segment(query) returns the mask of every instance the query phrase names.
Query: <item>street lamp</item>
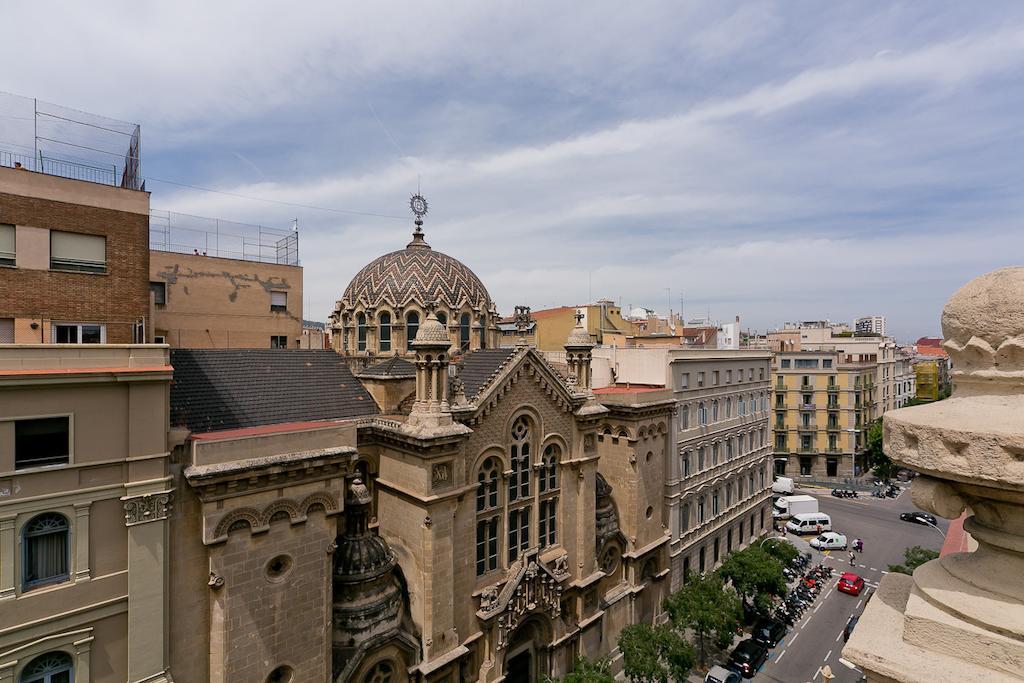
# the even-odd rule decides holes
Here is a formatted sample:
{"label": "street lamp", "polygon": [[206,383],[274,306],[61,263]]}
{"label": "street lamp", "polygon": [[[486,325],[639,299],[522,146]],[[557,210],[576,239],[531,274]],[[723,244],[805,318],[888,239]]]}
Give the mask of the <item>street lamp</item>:
{"label": "street lamp", "polygon": [[783,541],[788,542],[788,540],[784,535],[779,537],[769,537],[764,539],[759,543],[759,547],[763,547],[763,544],[768,541]]}
{"label": "street lamp", "polygon": [[946,534],[936,525],[929,522],[919,517],[920,522],[926,526],[930,527],[938,533],[944,538]]}

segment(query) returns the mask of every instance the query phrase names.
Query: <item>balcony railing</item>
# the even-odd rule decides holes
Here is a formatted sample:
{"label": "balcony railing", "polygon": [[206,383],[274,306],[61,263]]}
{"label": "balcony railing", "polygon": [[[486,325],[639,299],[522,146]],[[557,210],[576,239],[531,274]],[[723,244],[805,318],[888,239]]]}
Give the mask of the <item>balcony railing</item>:
{"label": "balcony railing", "polygon": [[805,411],[812,411],[816,409],[816,404],[812,403],[801,403],[798,410]]}
{"label": "balcony railing", "polygon": [[814,454],[818,451],[813,447],[808,447],[800,446],[797,452],[801,454]]}
{"label": "balcony railing", "polygon": [[840,391],[840,387],[837,385],[828,385],[826,390],[830,393],[837,393]]}
{"label": "balcony railing", "polygon": [[817,426],[815,422],[811,422],[809,423],[802,423],[798,426],[798,430],[802,432],[812,432],[817,431]]}

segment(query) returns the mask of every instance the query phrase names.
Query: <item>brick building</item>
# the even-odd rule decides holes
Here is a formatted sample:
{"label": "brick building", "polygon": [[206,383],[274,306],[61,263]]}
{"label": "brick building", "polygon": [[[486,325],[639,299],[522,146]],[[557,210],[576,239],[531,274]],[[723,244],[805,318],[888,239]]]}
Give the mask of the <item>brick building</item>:
{"label": "brick building", "polygon": [[149,261],[148,236],[149,194],[143,191],[54,176],[27,170],[0,167],[0,343],[128,343],[145,341],[150,320],[148,301]]}

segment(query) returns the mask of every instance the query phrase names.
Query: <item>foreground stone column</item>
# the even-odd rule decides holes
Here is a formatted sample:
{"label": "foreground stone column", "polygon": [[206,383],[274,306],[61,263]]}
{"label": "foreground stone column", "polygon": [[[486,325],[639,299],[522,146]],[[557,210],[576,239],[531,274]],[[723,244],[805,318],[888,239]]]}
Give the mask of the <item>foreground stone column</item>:
{"label": "foreground stone column", "polygon": [[953,294],[942,315],[944,343],[953,363],[954,394],[944,401],[887,412],[884,418],[884,448],[894,461],[921,473],[911,487],[917,506],[950,520],[970,509],[964,527],[979,544],[975,552],[950,554],[919,567],[911,578],[893,573],[884,577],[842,654],[863,669],[869,681],[1019,681],[1024,675],[1024,268],[1007,268],[978,277]]}

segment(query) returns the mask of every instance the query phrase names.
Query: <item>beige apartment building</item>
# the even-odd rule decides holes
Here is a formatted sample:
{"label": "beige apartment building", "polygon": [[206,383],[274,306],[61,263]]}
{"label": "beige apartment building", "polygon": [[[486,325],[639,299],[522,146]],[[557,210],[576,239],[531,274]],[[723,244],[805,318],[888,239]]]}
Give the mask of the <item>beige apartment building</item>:
{"label": "beige apartment building", "polygon": [[771,524],[771,445],[768,425],[771,413],[770,354],[766,351],[702,350],[657,348],[627,349],[602,347],[594,349],[594,373],[597,397],[607,406],[611,396],[627,396],[633,405],[669,399],[677,416],[672,422],[671,451],[660,471],[663,490],[662,516],[671,562],[671,590],[677,590],[689,572],[712,571],[728,553],[761,537]]}
{"label": "beige apartment building", "polygon": [[303,332],[303,271],[298,259],[298,232],[155,211],[150,218],[149,286],[153,325],[153,340],[177,348],[299,348],[307,339]]}
{"label": "beige apartment building", "polygon": [[167,574],[168,544],[167,516],[172,504],[167,448],[168,388],[172,374],[166,347],[149,345],[39,344],[0,346],[0,682],[71,681],[82,683],[167,682],[168,612]]}
{"label": "beige apartment building", "polygon": [[877,365],[872,362],[857,362],[845,354],[829,351],[799,351],[774,354],[772,369],[774,397],[772,408],[772,425],[774,437],[775,475],[834,482],[861,476],[865,466],[858,458],[864,447],[865,431],[874,416],[874,405],[870,398],[876,390],[874,380],[877,374]]}

